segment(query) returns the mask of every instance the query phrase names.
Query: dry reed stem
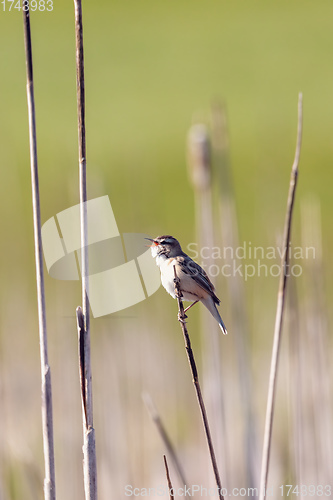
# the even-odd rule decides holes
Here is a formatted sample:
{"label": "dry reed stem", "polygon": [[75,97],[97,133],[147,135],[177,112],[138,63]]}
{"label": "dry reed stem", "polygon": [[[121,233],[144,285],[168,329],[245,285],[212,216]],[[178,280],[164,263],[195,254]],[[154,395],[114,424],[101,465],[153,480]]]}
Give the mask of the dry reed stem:
{"label": "dry reed stem", "polygon": [[[304,260],[303,287],[304,312],[302,316],[302,331],[306,333],[302,341],[302,346],[306,347],[307,362],[303,363],[308,376],[308,382],[306,386],[307,396],[311,398],[308,411],[312,416],[312,427],[306,438],[306,450],[311,449],[301,458],[307,457],[307,470],[310,466],[309,459],[313,459],[311,470],[317,472],[311,481],[317,484],[332,484],[333,479],[332,474],[333,453],[332,444],[333,440],[332,429],[332,389],[330,373],[330,347],[328,333],[329,321],[327,315],[329,309],[325,295],[325,289],[326,271],[323,260],[323,246],[320,199],[312,196],[300,202],[301,228],[301,236],[302,248],[315,248],[315,258]],[[313,473],[305,473],[307,478]],[[309,437],[313,438],[312,447]]]}
{"label": "dry reed stem", "polygon": [[168,434],[157,410],[149,394],[145,393],[142,396],[146,407],[149,414],[156,427],[159,434],[163,442],[172,461],[180,481],[183,486],[188,484],[185,477],[182,467],[176,453],[173,445]]}
{"label": "dry reed stem", "polygon": [[88,370],[86,369],[85,348],[86,335],[82,308],[78,307],[76,311],[77,319],[79,358],[79,369],[82,407],[83,422],[84,440],[83,450],[84,458],[83,464],[84,466],[84,475],[85,495],[86,499],[93,500],[97,499],[97,481],[96,462],[95,439],[95,430],[88,420],[89,416],[89,412],[86,389],[88,384],[87,383],[86,374]]}
{"label": "dry reed stem", "polygon": [[170,496],[170,500],[174,500],[173,488],[169,473],[169,471],[166,457],[167,456],[163,455],[165,468],[168,485]]}
{"label": "dry reed stem", "polygon": [[55,500],[56,496],[55,487],[54,449],[53,430],[52,394],[51,383],[51,373],[48,361],[47,332],[46,320],[45,297],[41,227],[40,203],[38,169],[37,152],[36,124],[34,94],[32,53],[30,21],[30,11],[22,8],[24,24],[25,49],[27,82],[27,95],[29,122],[29,134],[33,211],[35,253],[39,328],[41,370],[42,414],[42,421],[43,439],[45,471],[44,486],[44,496],[46,500]]}
{"label": "dry reed stem", "polygon": [[88,251],[87,247],[88,243],[87,218],[87,193],[86,170],[86,148],[85,125],[85,90],[84,67],[83,38],[82,11],[81,0],[74,0],[75,8],[75,23],[76,45],[76,61],[77,83],[77,99],[78,121],[78,137],[79,159],[79,174],[80,196],[80,214],[81,236],[82,275],[82,301],[85,326],[85,330],[89,332],[89,314],[88,291]]}
{"label": "dry reed stem", "polygon": [[277,373],[279,352],[282,332],[282,324],[285,301],[287,279],[289,267],[289,252],[291,229],[293,209],[294,205],[298,174],[298,168],[301,148],[302,134],[302,95],[300,92],[298,103],[298,124],[296,148],[294,161],[292,167],[288,197],[283,240],[283,252],[281,262],[281,269],[278,293],[273,345],[269,383],[264,436],[263,452],[261,469],[260,492],[259,500],[264,500],[266,496],[272,433],[276,389]]}
{"label": "dry reed stem", "polygon": [[220,500],[224,500],[222,493],[222,487],[212,440],[208,420],[199,382],[197,369],[186,324],[186,316],[184,312],[182,297],[182,293],[180,287],[180,281],[177,275],[175,265],[174,268],[174,275],[175,293],[178,304],[178,319],[181,325],[185,343],[185,347],[192,375],[192,379],[195,387],[197,397],[202,418],[206,437],[211,459],[214,474]]}
{"label": "dry reed stem", "polygon": [[95,442],[93,423],[93,415],[91,369],[90,352],[90,323],[88,293],[89,284],[88,279],[88,253],[87,194],[86,167],[85,109],[85,91],[84,68],[82,9],[81,0],[74,0],[75,14],[76,56],[77,90],[78,128],[79,158],[80,209],[81,245],[82,275],[82,308],[77,308],[77,314],[79,337],[80,367],[82,371],[81,378],[81,394],[82,400],[84,444],[83,445],[84,461],[83,466],[84,470],[85,500],[97,500],[97,476]]}

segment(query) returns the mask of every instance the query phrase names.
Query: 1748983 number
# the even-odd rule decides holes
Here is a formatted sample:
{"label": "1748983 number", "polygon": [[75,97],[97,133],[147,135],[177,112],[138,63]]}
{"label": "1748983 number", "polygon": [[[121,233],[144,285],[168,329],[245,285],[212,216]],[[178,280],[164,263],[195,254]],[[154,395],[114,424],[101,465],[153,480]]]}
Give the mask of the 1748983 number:
{"label": "1748983 number", "polygon": [[37,11],[37,10],[41,12],[46,11],[53,11],[53,0],[24,0],[23,2],[20,0],[2,0],[1,2],[3,11],[8,11],[8,12],[17,10],[18,11],[22,11],[20,10],[26,11],[30,10],[31,11]]}
{"label": "1748983 number", "polygon": [[332,489],[331,485],[282,485],[278,488],[281,490],[281,496],[299,496],[303,497],[307,496],[311,497],[315,496],[318,497],[325,496],[327,497],[332,495]]}

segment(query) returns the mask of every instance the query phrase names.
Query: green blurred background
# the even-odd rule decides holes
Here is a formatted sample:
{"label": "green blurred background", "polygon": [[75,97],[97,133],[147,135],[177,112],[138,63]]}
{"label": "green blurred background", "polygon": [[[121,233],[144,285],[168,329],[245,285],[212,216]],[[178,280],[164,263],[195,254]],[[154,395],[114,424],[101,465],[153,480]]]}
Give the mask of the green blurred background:
{"label": "green blurred background", "polygon": [[[332,300],[331,230],[332,220],[333,97],[332,38],[333,3],[328,0],[261,1],[144,1],[100,1],[83,3],[85,59],[88,185],[88,198],[109,194],[120,232],[171,234],[179,238],[184,246],[195,240],[194,199],[186,168],[186,136],[192,121],[209,122],[211,103],[219,99],[227,107],[231,162],[241,240],[257,246],[274,246],[283,226],[287,192],[296,139],[298,91],[304,92],[304,132],[294,225],[295,244],[301,244],[299,207],[302,200],[315,199],[321,208],[323,267],[326,304]],[[0,192],[1,222],[1,364],[2,394],[1,469],[3,498],[36,498],[43,472],[40,429],[38,347],[29,156],[22,13],[0,6],[0,127],[1,169]],[[128,350],[152,348],[151,357],[139,356],[148,371],[134,393],[118,411],[118,425],[126,411],[126,428],[118,445],[113,429],[108,447],[100,445],[101,491],[114,492],[122,498],[124,483],[114,477],[118,466],[127,482],[133,477],[143,486],[159,467],[160,451],[156,443],[148,445],[147,436],[154,433],[139,396],[151,377],[150,368],[159,381],[155,396],[163,408],[178,443],[183,443],[186,410],[180,402],[189,397],[193,412],[197,412],[184,359],[175,319],[175,305],[162,289],[149,300],[113,317],[96,320],[91,324],[95,350],[95,407],[99,445],[107,439],[108,427],[115,414],[106,390],[111,377],[119,400],[137,378],[135,356]],[[78,202],[78,186],[74,14],[73,3],[55,0],[53,11],[31,13],[42,222]],[[80,284],[54,281],[46,274],[46,293],[49,327],[50,360],[53,371],[57,465],[59,498],[81,498],[80,410],[76,361],[75,308],[80,301]],[[264,382],[257,389],[259,446],[260,450],[277,287],[277,278],[253,278],[245,283],[252,351],[250,364],[256,365],[257,356],[266,356],[262,371],[254,372]],[[157,375],[161,364],[155,359],[162,348],[183,365],[179,377],[186,377],[186,387],[174,396],[174,385],[169,380],[167,354],[163,375]],[[138,439],[141,427],[130,420],[136,408],[146,432]],[[67,442],[71,443],[71,466],[64,467]],[[199,347],[198,327],[193,325],[194,343]],[[186,445],[196,435],[193,429],[184,440]],[[222,306],[227,325],[231,321],[229,311]],[[227,293],[226,283],[221,284],[220,296]],[[277,466],[279,481],[286,472]],[[132,450],[133,434],[139,441]],[[300,295],[304,294],[305,280],[300,286]],[[165,403],[168,396],[177,408]],[[65,415],[74,415],[70,424]],[[147,458],[137,465],[144,452]],[[156,453],[152,459],[146,448]],[[149,325],[152,317],[158,326]],[[285,448],[278,457],[283,461]],[[72,487],[67,489],[71,473]]]}

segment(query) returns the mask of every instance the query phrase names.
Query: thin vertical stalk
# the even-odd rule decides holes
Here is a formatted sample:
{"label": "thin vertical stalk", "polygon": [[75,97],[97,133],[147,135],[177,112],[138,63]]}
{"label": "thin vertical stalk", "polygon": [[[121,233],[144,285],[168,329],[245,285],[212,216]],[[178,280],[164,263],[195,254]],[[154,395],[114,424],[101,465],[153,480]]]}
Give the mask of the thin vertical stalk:
{"label": "thin vertical stalk", "polygon": [[192,378],[196,392],[198,402],[203,422],[205,433],[210,455],[213,470],[220,500],[224,500],[222,492],[221,480],[219,473],[213,444],[205,406],[202,395],[198,375],[197,369],[186,324],[186,318],[182,298],[182,293],[180,287],[180,281],[177,275],[175,265],[174,267],[174,275],[175,293],[178,304],[178,319],[181,325],[185,343],[185,347],[192,375]]}
{"label": "thin vertical stalk", "polygon": [[83,447],[84,459],[83,463],[84,471],[85,496],[86,500],[97,500],[97,476],[95,442],[95,436],[93,424],[92,383],[90,353],[90,324],[88,294],[89,289],[88,274],[88,238],[87,201],[86,160],[85,115],[85,90],[84,67],[82,11],[81,0],[74,0],[75,12],[76,58],[77,90],[78,128],[79,162],[80,207],[82,281],[82,308],[77,308],[77,316],[79,340],[79,350],[81,378],[81,394],[82,402],[84,443]]}
{"label": "thin vertical stalk", "polygon": [[174,500],[174,497],[173,488],[169,472],[169,470],[166,457],[167,456],[163,455],[165,468],[167,481],[168,485],[169,492],[170,496],[170,500]]}
{"label": "thin vertical stalk", "polygon": [[80,202],[81,247],[82,269],[82,300],[85,328],[88,332],[90,325],[88,294],[88,251],[87,247],[88,243],[87,216],[87,192],[86,169],[86,145],[85,122],[85,89],[84,66],[83,37],[82,14],[82,6],[80,0],[74,0],[75,10],[76,55],[77,91],[78,127],[79,170]]}
{"label": "thin vertical stalk", "polygon": [[261,470],[260,493],[259,500],[264,500],[266,497],[268,475],[272,433],[276,387],[278,362],[282,331],[282,323],[284,310],[286,291],[286,286],[289,269],[289,253],[291,230],[293,209],[294,205],[298,174],[298,168],[300,156],[302,136],[302,95],[300,92],[298,103],[298,125],[296,149],[294,161],[292,167],[289,189],[283,239],[283,249],[281,263],[280,279],[278,293],[273,345],[267,403],[264,438],[263,451]]}
{"label": "thin vertical stalk", "polygon": [[48,361],[47,333],[45,299],[41,229],[40,202],[37,151],[36,124],[34,94],[32,51],[30,21],[30,12],[26,4],[22,2],[24,25],[25,51],[27,80],[27,97],[29,120],[29,130],[30,152],[31,174],[33,213],[35,254],[39,328],[41,370],[42,388],[42,420],[43,438],[45,470],[44,487],[44,496],[46,500],[55,500],[56,496],[55,491],[54,443],[53,438],[53,419],[52,404],[51,373]]}

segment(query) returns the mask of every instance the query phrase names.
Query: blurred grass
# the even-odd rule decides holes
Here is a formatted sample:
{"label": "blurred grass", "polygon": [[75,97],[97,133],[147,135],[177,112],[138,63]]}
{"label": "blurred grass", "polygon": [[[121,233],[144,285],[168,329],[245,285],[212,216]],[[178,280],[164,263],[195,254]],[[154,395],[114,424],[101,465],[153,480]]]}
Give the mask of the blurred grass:
{"label": "blurred grass", "polygon": [[[328,299],[332,298],[332,267],[330,257],[332,238],[333,74],[331,60],[333,49],[332,25],[333,5],[330,0],[282,0],[274,4],[259,0],[249,3],[238,0],[169,2],[112,1],[85,2],[83,7],[86,81],[88,188],[89,198],[109,194],[120,232],[173,233],[185,246],[195,238],[193,193],[188,183],[185,154],[185,137],[193,118],[208,120],[210,103],[216,98],[225,101],[228,109],[231,153],[241,240],[251,241],[253,246],[274,246],[283,225],[288,183],[296,139],[297,97],[300,89],[304,96],[304,134],[294,230],[296,246],[298,238],[299,200],[311,193],[319,198],[322,207],[324,259],[328,286]],[[23,346],[17,357],[21,364],[27,351],[35,357],[38,351],[29,160],[22,13],[0,11],[0,153],[1,169],[0,192],[1,228],[1,360],[6,360],[3,370],[15,370],[15,359],[7,360],[11,341]],[[41,197],[42,222],[78,201],[74,18],[72,2],[55,0],[53,13],[37,12],[31,14]],[[71,377],[75,342],[68,334],[75,334],[74,312],[80,296],[78,283],[58,283],[46,275],[51,357],[61,376],[64,362]],[[272,344],[267,332],[273,325],[277,279],[254,278],[246,283],[251,323],[260,313],[260,324],[253,334],[258,357]],[[164,324],[157,336],[160,343],[174,324],[167,314],[175,311],[175,305],[162,290],[149,300],[123,314],[143,318],[154,310]],[[133,322],[120,314],[95,321],[96,331],[108,332],[116,328],[122,335]],[[20,375],[32,370],[33,386],[38,398],[38,362],[33,370],[29,364],[20,368]],[[29,414],[39,419],[38,399]],[[189,323],[195,324],[198,312],[194,310]],[[58,405],[62,404],[60,390],[55,388]],[[65,349],[70,348],[69,360],[62,358]],[[106,339],[104,344],[114,349],[113,340]],[[148,327],[140,325],[138,331],[142,336]],[[172,417],[172,410],[166,405],[167,417]],[[13,395],[20,394],[13,384]],[[13,407],[23,408],[18,400]],[[80,447],[79,430],[76,438]]]}
{"label": "blurred grass", "polygon": [[[315,4],[311,1],[281,2],[273,7],[259,1],[246,5],[242,2],[188,2],[180,4],[174,1],[159,5],[153,2],[123,4],[119,2],[84,5],[87,108],[87,134],[90,175],[104,181],[93,195],[109,193],[121,227],[131,232],[141,220],[142,231],[179,233],[184,239],[193,238],[193,204],[184,166],[184,138],[193,114],[199,111],[204,116],[213,97],[222,97],[228,105],[231,136],[231,148],[239,209],[242,213],[241,230],[246,239],[253,234],[253,227],[262,232],[256,218],[270,199],[276,214],[285,208],[284,189],[292,159],[295,134],[297,92],[303,90],[305,105],[304,144],[302,154],[302,192],[315,191],[323,201],[325,224],[329,223],[325,208],[331,209],[330,173],[332,115],[333,107],[331,96],[333,72],[329,62],[333,44],[330,30],[333,5],[327,0]],[[43,215],[45,219],[75,201],[76,149],[76,118],[73,17],[73,6],[65,2],[56,2],[52,13],[32,13],[35,81]],[[11,170],[15,170],[24,187],[28,181],[27,162],[27,125],[24,83],[24,69],[21,15],[17,12],[1,12],[2,117],[1,130],[3,170],[1,208],[5,208],[12,199],[13,190],[5,188]],[[177,203],[170,203],[171,193],[182,198],[182,210],[186,224],[176,227]],[[29,192],[20,192],[28,218]]]}

